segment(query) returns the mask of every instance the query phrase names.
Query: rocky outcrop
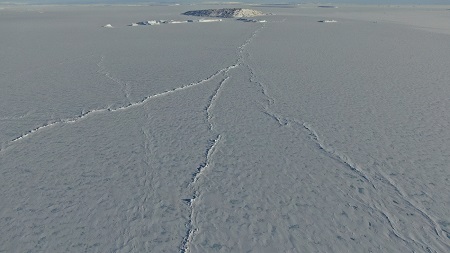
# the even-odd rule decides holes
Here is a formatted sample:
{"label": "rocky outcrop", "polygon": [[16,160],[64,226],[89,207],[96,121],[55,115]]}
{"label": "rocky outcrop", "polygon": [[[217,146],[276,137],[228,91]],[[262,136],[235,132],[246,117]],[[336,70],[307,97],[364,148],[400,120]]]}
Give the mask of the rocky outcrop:
{"label": "rocky outcrop", "polygon": [[261,16],[265,15],[265,14],[259,11],[250,9],[234,8],[227,8],[223,9],[216,9],[200,10],[188,11],[181,14],[186,15],[195,16],[210,17],[233,18],[250,17]]}

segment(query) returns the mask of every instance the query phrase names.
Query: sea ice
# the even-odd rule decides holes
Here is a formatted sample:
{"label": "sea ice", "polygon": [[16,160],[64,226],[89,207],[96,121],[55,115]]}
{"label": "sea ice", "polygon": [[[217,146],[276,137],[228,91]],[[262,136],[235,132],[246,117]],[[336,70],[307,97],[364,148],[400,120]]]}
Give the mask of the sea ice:
{"label": "sea ice", "polygon": [[[0,15],[1,42],[0,65],[0,252],[356,252],[450,252],[449,168],[450,158],[450,73],[449,23],[448,6],[368,6],[344,5],[337,9],[317,8],[316,3],[298,6],[269,5],[263,7],[277,15],[263,17],[267,22],[234,22],[226,19],[207,25],[192,21],[189,25],[166,25],[152,29],[133,29],[126,26],[138,20],[179,20],[192,6],[179,5],[173,6],[38,6],[44,13],[29,11],[27,6],[11,6]],[[318,24],[318,20],[346,20],[337,26]],[[112,23],[116,29],[103,29],[99,24]],[[199,5],[198,9],[210,9],[211,5]]]}

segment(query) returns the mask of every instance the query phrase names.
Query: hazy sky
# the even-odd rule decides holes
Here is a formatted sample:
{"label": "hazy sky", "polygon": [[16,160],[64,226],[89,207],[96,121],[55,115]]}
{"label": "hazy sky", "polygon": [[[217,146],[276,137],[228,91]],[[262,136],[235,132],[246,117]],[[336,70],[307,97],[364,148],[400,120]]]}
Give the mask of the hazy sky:
{"label": "hazy sky", "polygon": [[[284,0],[228,0],[232,1],[248,3],[253,3],[257,2],[264,3],[318,3],[316,2],[325,3],[349,3],[372,4],[450,4],[450,0]],[[148,2],[171,3],[179,2],[177,3],[186,3],[193,2],[197,3],[204,2],[225,2],[227,1],[207,0],[180,0],[176,1],[172,0],[152,0],[148,1],[142,0],[0,0],[0,3],[4,2],[15,3],[29,3],[33,4],[54,3],[125,3]]]}

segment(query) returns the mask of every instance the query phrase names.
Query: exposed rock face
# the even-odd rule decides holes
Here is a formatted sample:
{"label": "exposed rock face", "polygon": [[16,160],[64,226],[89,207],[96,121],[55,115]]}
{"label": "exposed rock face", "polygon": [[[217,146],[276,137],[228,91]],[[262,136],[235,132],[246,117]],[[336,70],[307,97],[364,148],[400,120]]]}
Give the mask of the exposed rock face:
{"label": "exposed rock face", "polygon": [[216,9],[200,10],[188,11],[181,14],[186,15],[195,16],[212,17],[230,18],[249,17],[260,16],[265,15],[265,14],[259,11],[250,9],[234,8],[227,8],[223,9]]}

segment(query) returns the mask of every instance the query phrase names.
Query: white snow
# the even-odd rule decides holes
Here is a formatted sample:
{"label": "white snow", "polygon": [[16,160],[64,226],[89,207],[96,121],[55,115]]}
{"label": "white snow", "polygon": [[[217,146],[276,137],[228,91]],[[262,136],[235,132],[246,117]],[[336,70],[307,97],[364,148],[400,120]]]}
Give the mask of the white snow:
{"label": "white snow", "polygon": [[180,21],[176,20],[172,20],[167,23],[175,24],[179,24],[188,23],[188,21]]}
{"label": "white snow", "polygon": [[203,23],[210,22],[219,22],[223,20],[221,19],[201,19],[197,21]]}
{"label": "white snow", "polygon": [[[188,6],[38,6],[44,13],[26,11],[28,6],[13,6],[0,20],[1,43],[0,54],[0,252],[355,252],[450,252],[450,169],[450,87],[449,6],[370,6],[340,5],[338,9],[317,8],[317,4],[305,4],[298,8],[263,7],[277,15],[264,17],[266,22],[220,22],[210,25],[202,25],[192,21],[189,25],[168,25],[161,29],[127,29],[130,23],[142,18],[169,23],[177,22]],[[339,20],[338,25],[321,25],[317,20]],[[116,29],[105,31],[96,24],[112,23]]]}

